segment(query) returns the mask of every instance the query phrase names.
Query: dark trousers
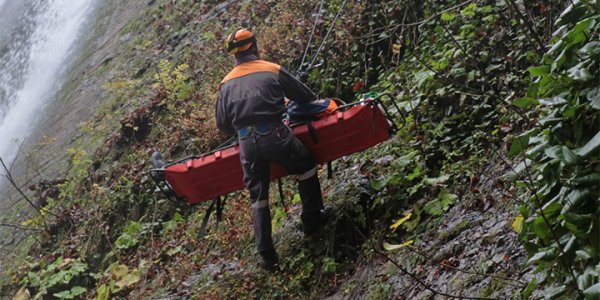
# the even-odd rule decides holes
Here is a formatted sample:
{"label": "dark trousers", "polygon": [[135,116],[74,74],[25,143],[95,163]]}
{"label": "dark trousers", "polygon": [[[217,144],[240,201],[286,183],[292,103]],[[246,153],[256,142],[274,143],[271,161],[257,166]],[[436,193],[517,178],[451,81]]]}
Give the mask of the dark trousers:
{"label": "dark trousers", "polygon": [[304,224],[309,224],[317,221],[323,208],[323,203],[316,165],[314,160],[304,145],[296,138],[288,127],[282,125],[264,134],[253,133],[248,137],[240,139],[240,158],[244,173],[244,182],[250,193],[254,229],[258,253],[274,250],[271,232],[271,219],[269,207],[269,192],[270,174],[269,163],[274,162],[281,165],[291,174],[298,175],[298,184],[299,192],[302,202],[302,211],[301,218]]}

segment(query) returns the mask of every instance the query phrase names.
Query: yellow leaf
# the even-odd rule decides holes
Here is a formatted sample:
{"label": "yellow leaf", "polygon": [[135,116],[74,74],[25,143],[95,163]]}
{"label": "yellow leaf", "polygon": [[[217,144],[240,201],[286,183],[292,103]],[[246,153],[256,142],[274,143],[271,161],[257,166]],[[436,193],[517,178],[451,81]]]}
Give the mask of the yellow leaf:
{"label": "yellow leaf", "polygon": [[393,245],[386,242],[383,243],[383,246],[385,250],[390,251],[402,248],[408,246],[412,245],[414,241],[413,240],[409,240],[401,244],[397,244]]}
{"label": "yellow leaf", "polygon": [[515,219],[512,224],[512,228],[518,233],[520,233],[522,229],[522,226],[524,218],[520,213],[515,217]]}
{"label": "yellow leaf", "polygon": [[13,300],[27,300],[31,299],[31,296],[29,290],[24,287],[22,288],[21,288],[13,298]]}
{"label": "yellow leaf", "polygon": [[390,226],[390,229],[392,229],[392,232],[396,232],[395,231],[398,227],[409,219],[412,215],[412,213],[409,213],[404,217],[399,220]]}
{"label": "yellow leaf", "polygon": [[114,276],[117,278],[121,278],[128,274],[129,273],[129,269],[128,266],[124,265],[120,264],[122,265],[117,265],[113,271]]}
{"label": "yellow leaf", "polygon": [[400,50],[402,46],[401,44],[393,44],[392,48],[392,52],[397,55],[398,54],[400,53]]}

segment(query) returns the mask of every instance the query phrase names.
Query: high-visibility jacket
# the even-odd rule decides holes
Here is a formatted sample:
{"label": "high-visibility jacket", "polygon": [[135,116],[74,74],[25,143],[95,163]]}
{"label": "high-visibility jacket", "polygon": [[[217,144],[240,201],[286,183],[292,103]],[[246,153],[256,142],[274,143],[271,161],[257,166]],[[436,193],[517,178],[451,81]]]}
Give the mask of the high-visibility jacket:
{"label": "high-visibility jacket", "polygon": [[306,103],[315,100],[315,94],[306,86],[279,65],[258,59],[254,54],[248,54],[237,59],[235,68],[221,81],[216,107],[216,114],[217,127],[222,131],[233,136],[241,128],[263,124],[267,124],[281,121],[282,117],[286,110],[284,98],[300,103]]}

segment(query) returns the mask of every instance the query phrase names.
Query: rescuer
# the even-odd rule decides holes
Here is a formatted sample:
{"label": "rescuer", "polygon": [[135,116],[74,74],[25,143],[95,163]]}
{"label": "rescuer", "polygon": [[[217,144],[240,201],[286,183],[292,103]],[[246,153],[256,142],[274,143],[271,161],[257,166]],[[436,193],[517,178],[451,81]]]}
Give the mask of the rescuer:
{"label": "rescuer", "polygon": [[316,163],[307,149],[281,121],[285,112],[284,97],[298,103],[307,103],[315,100],[315,94],[306,86],[279,65],[261,60],[255,36],[249,30],[241,28],[227,37],[225,45],[228,52],[235,55],[235,67],[221,82],[216,108],[216,120],[218,129],[230,135],[238,135],[240,148],[240,158],[244,174],[244,182],[250,193],[253,222],[257,250],[262,259],[261,267],[273,271],[278,263],[278,257],[273,244],[271,233],[271,217],[269,207],[269,162],[275,162],[282,166],[291,174],[297,175],[299,192],[302,202],[302,210],[301,217],[304,233],[308,235],[314,234],[320,225],[326,221],[330,213],[330,209],[324,207],[321,192]]}

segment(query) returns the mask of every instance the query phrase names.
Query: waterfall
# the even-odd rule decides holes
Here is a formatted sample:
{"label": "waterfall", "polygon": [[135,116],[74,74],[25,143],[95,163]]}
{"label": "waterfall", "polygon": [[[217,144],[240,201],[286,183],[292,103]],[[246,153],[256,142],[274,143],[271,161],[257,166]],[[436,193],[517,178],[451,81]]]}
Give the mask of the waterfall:
{"label": "waterfall", "polygon": [[26,140],[35,123],[44,112],[44,107],[54,98],[62,83],[62,78],[70,63],[79,38],[86,36],[82,30],[87,18],[91,16],[95,0],[20,0],[16,1],[0,0],[0,156],[9,164],[16,156],[19,144]]}

